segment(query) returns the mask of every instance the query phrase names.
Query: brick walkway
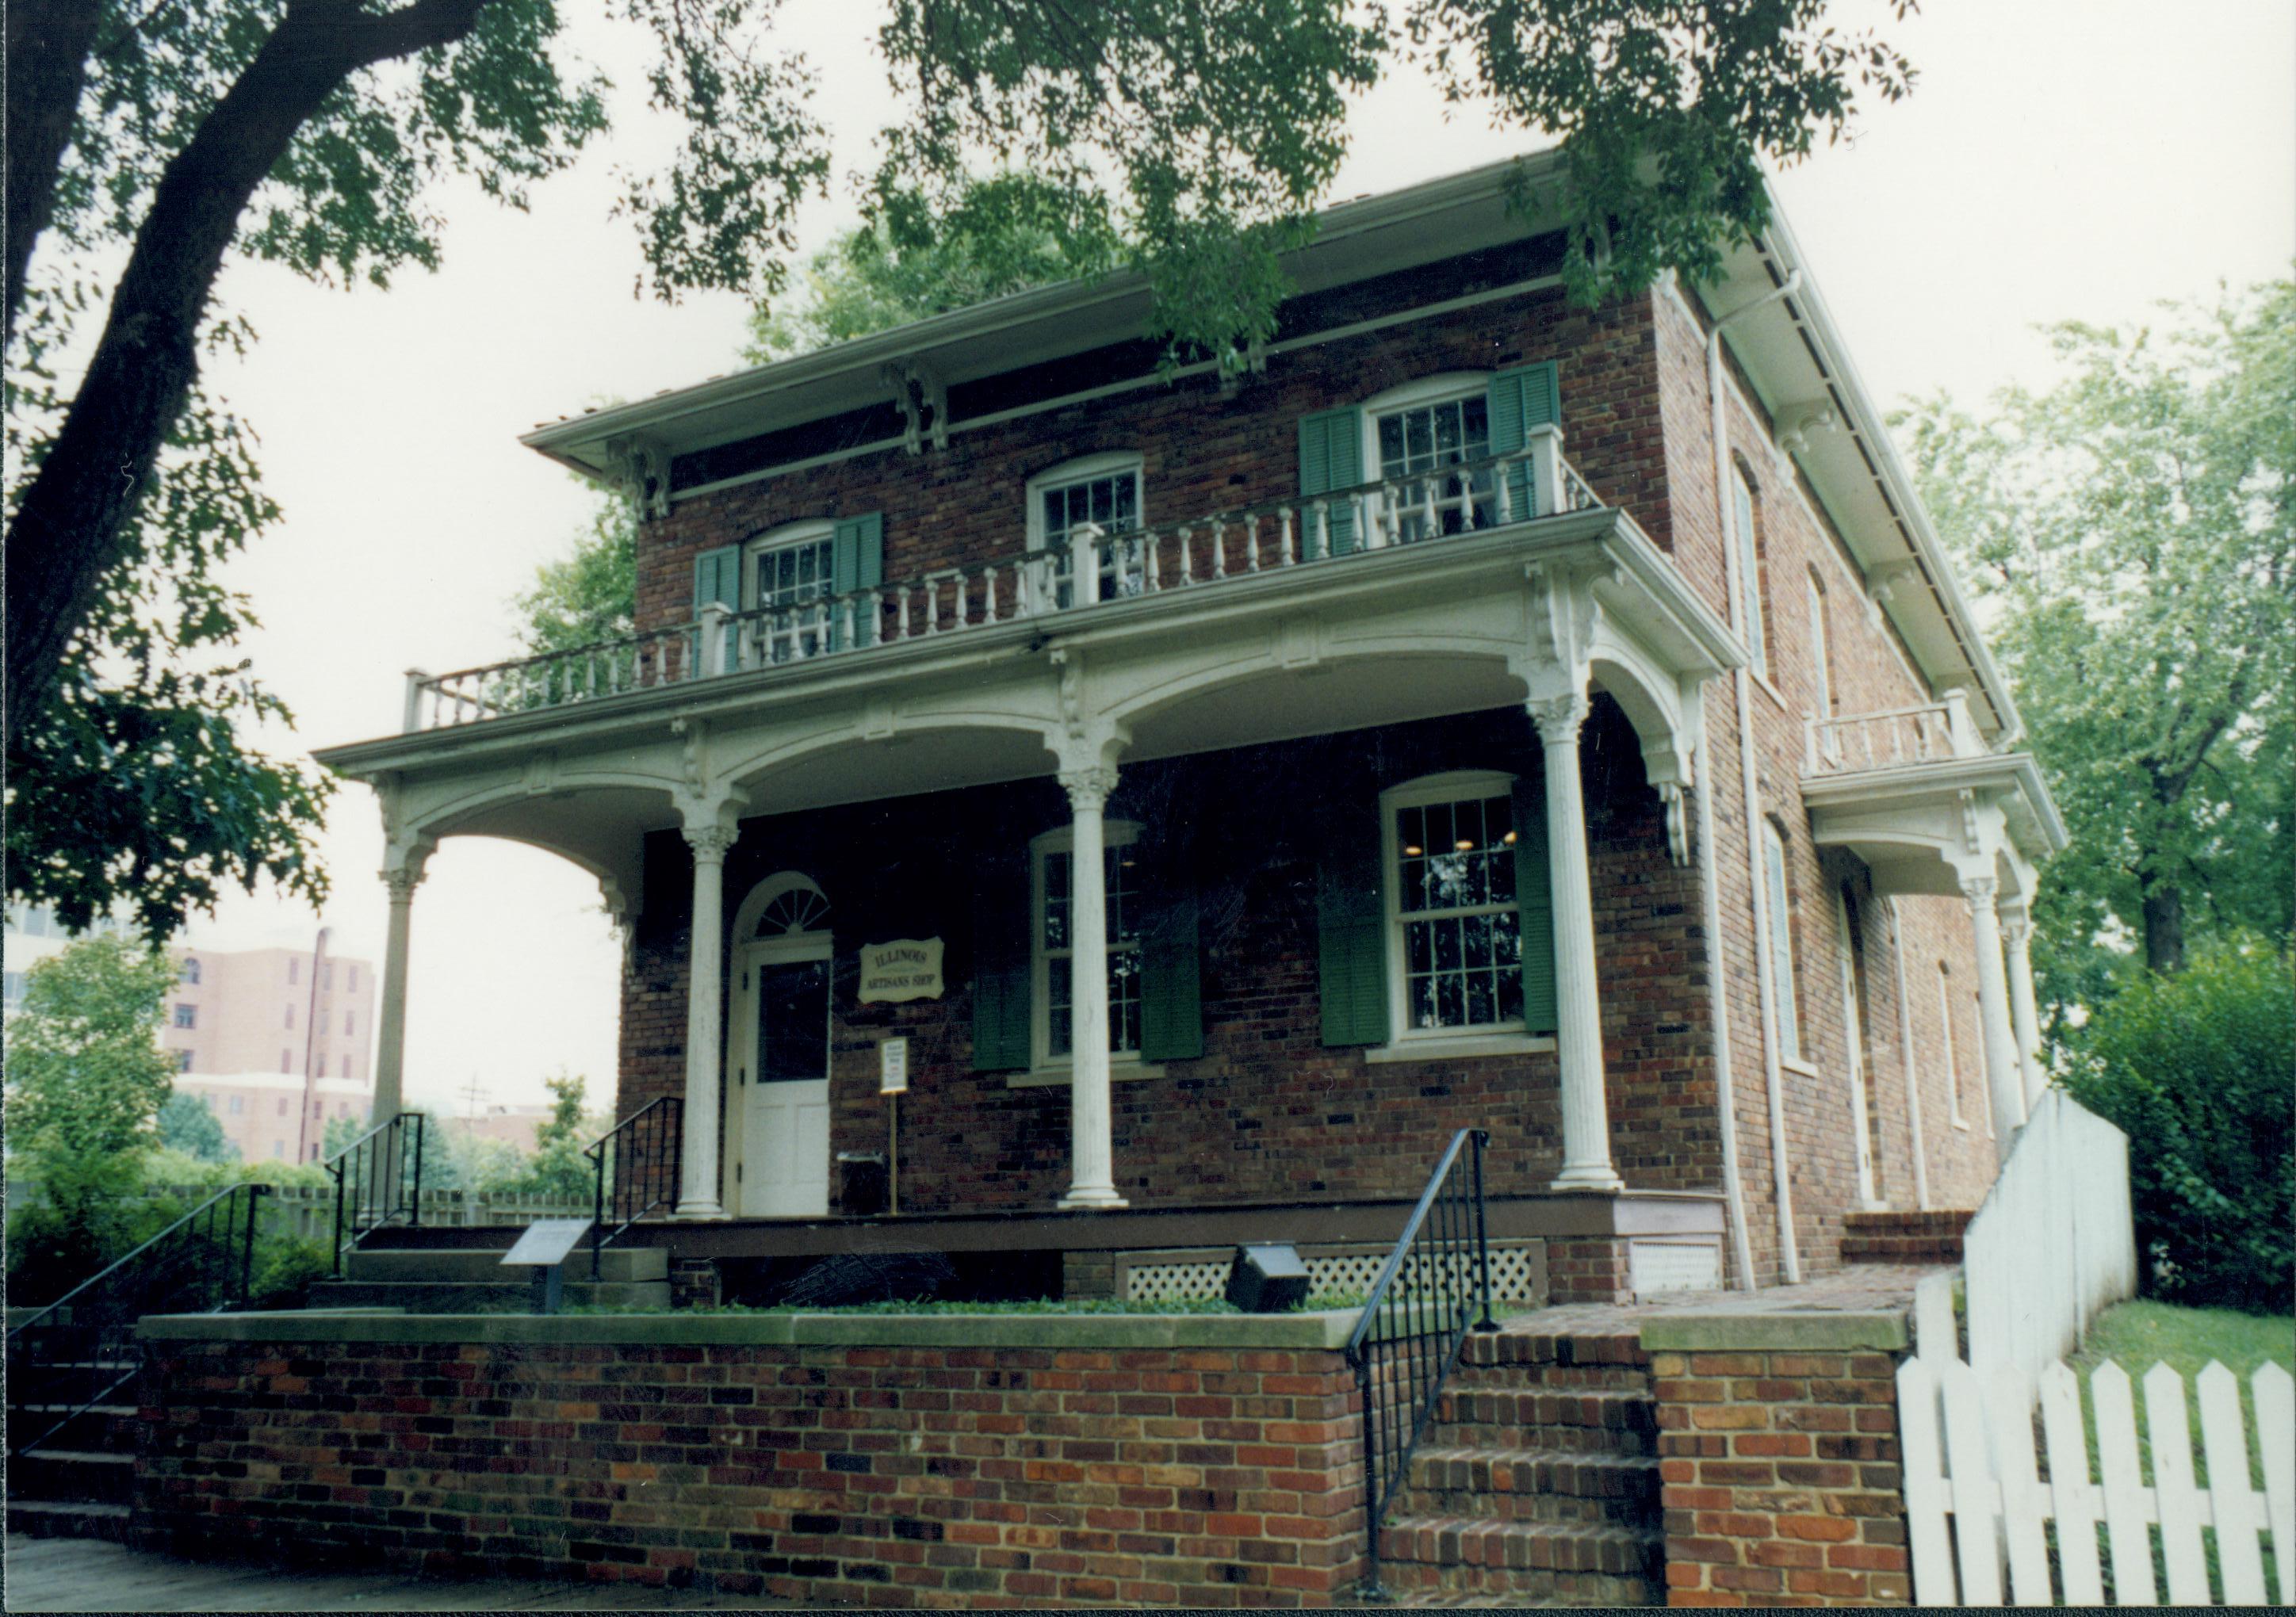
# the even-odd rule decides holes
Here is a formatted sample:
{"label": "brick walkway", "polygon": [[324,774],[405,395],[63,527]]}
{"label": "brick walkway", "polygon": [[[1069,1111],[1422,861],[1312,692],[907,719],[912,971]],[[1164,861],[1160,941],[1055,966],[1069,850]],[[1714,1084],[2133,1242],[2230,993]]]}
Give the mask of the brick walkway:
{"label": "brick walkway", "polygon": [[798,1609],[800,1602],[696,1594],[621,1582],[574,1583],[521,1580],[422,1578],[380,1570],[346,1572],[279,1571],[238,1564],[182,1561],[92,1539],[34,1538],[12,1534],[6,1538],[5,1610],[12,1612],[595,1611],[676,1611],[709,1609]]}
{"label": "brick walkway", "polygon": [[1744,1290],[1671,1293],[1634,1304],[1570,1304],[1505,1317],[1501,1325],[1507,1331],[1545,1334],[1620,1335],[1654,1317],[1677,1313],[1755,1315],[1820,1312],[1911,1311],[1915,1286],[1920,1279],[1939,1270],[1931,1266],[1853,1265],[1827,1276],[1796,1286]]}

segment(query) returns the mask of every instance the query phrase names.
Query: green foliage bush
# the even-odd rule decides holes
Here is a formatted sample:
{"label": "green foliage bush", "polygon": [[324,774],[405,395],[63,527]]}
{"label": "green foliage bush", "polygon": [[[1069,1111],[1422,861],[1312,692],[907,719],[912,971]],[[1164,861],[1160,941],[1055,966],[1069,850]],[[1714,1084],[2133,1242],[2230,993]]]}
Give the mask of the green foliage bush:
{"label": "green foliage bush", "polygon": [[2097,1008],[2083,1034],[2066,1086],[2077,1101],[2121,1128],[2129,1138],[2131,1190],[2143,1290],[2167,1302],[2286,1315],[2296,1303],[2296,1130],[2291,1127],[2296,1085],[2296,959],[2252,943],[2217,949],[2174,976],[2148,977]]}

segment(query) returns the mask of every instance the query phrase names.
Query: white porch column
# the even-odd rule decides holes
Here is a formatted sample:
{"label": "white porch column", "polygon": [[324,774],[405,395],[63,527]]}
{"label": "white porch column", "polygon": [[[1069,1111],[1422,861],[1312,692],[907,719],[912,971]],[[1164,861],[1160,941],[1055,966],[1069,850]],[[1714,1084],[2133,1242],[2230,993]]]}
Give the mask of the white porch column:
{"label": "white porch column", "polygon": [[412,900],[424,875],[428,849],[420,849],[403,854],[380,872],[389,889],[389,917],[378,1019],[374,1092],[368,1128],[379,1127],[398,1115],[403,1109],[406,1011]]}
{"label": "white porch column", "polygon": [[1997,878],[1980,877],[1964,879],[1961,885],[1970,904],[1975,951],[1983,1049],[1993,1123],[1999,1150],[2005,1156],[2014,1132],[2024,1123],[2025,1112],[2010,1013],[2003,944],[1997,907]]}
{"label": "white porch column", "polygon": [[1610,1151],[1578,738],[1589,705],[1584,691],[1529,704],[1542,740],[1558,1018],[1557,1034],[1563,1130],[1563,1165],[1553,1189],[1608,1191],[1622,1189]]}
{"label": "white porch column", "polygon": [[1062,772],[1059,778],[1071,802],[1073,819],[1070,887],[1072,1185],[1058,1205],[1068,1209],[1118,1208],[1127,1205],[1113,1185],[1112,1111],[1110,1064],[1103,809],[1118,780],[1116,769],[1105,764]]}
{"label": "white porch column", "polygon": [[719,1200],[719,1093],[722,1082],[723,876],[725,860],[738,834],[732,826],[711,824],[687,827],[684,834],[693,852],[693,871],[683,1119],[681,1189],[676,1216],[685,1219],[721,1219],[727,1216]]}
{"label": "white porch column", "polygon": [[2037,1001],[2030,959],[2031,923],[2029,909],[2021,903],[2007,909],[2001,920],[2008,948],[2008,982],[2012,1017],[2027,1116],[2038,1103],[2047,1080],[2041,1064]]}

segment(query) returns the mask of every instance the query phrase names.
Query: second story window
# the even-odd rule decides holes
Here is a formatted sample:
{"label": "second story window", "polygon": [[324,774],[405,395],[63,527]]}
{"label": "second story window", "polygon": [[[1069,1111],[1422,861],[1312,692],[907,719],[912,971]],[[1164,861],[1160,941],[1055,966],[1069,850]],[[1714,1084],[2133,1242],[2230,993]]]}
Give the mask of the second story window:
{"label": "second story window", "polygon": [[[1050,553],[1037,586],[1051,596],[1050,606],[1063,608],[1076,604],[1070,548],[1078,530],[1090,525],[1109,535],[1136,532],[1142,525],[1142,458],[1136,453],[1099,455],[1055,468],[1029,482],[1029,548]],[[1140,594],[1144,586],[1144,561],[1137,543],[1100,546],[1099,599]]]}
{"label": "second story window", "polygon": [[1477,374],[1434,378],[1373,399],[1365,409],[1369,446],[1379,480],[1397,490],[1395,539],[1402,543],[1491,526],[1496,520],[1496,496],[1489,470],[1442,476],[1440,468],[1488,460],[1491,451],[1488,377]]}
{"label": "second story window", "polygon": [[201,980],[201,963],[195,958],[186,958],[182,963],[180,970],[180,980],[187,985],[199,985]]}
{"label": "second story window", "polygon": [[191,1004],[178,1002],[173,1008],[173,1025],[179,1029],[194,1029],[196,1025],[196,1007]]}
{"label": "second story window", "polygon": [[1769,674],[1756,525],[1756,510],[1752,486],[1742,467],[1732,467],[1733,527],[1739,568],[1742,627],[1753,672],[1767,680]]}
{"label": "second story window", "polygon": [[794,524],[752,541],[748,548],[743,608],[764,614],[748,624],[742,665],[792,662],[818,655],[830,648],[833,555],[833,527],[827,521]]}

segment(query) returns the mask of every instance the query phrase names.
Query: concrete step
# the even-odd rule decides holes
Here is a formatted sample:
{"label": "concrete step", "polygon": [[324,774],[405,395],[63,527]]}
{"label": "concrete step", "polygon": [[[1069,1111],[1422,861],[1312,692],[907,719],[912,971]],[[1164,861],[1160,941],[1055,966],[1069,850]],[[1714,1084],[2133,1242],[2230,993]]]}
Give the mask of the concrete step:
{"label": "concrete step", "polygon": [[128,1537],[129,1508],[126,1504],[56,1503],[9,1498],[6,1506],[6,1531],[32,1537],[101,1539],[125,1544]]}
{"label": "concrete step", "polygon": [[[413,1280],[388,1282],[349,1279],[313,1283],[308,1300],[314,1309],[395,1309],[412,1314],[457,1313],[524,1313],[533,1309],[532,1283],[523,1278],[508,1283],[461,1283]],[[621,1282],[568,1281],[562,1298],[564,1305],[660,1309],[671,1306],[668,1279]]]}
{"label": "concrete step", "polygon": [[[344,1279],[388,1283],[426,1282],[525,1284],[525,1270],[506,1270],[500,1261],[507,1248],[359,1248],[347,1254]],[[601,1280],[613,1284],[666,1280],[668,1273],[667,1249],[657,1247],[607,1247],[594,1270],[590,1250],[586,1244],[569,1255],[562,1268],[567,1282]]]}
{"label": "concrete step", "polygon": [[1444,1516],[1396,1516],[1382,1531],[1382,1580],[1402,1598],[1437,1593],[1454,1596],[1512,1595],[1515,1604],[1636,1605],[1660,1604],[1662,1576],[1662,1539],[1660,1532],[1611,1525],[1540,1523]]}
{"label": "concrete step", "polygon": [[1640,1456],[1654,1452],[1655,1404],[1649,1392],[1610,1390],[1502,1389],[1450,1386],[1438,1399],[1434,1419],[1422,1441],[1431,1448],[1527,1448]]}
{"label": "concrete step", "polygon": [[11,1427],[20,1434],[36,1435],[58,1418],[70,1414],[61,1428],[40,1441],[45,1448],[87,1452],[134,1453],[140,1420],[138,1408],[124,1403],[100,1404],[71,1414],[71,1404],[35,1403],[9,1405],[8,1417]]}
{"label": "concrete step", "polygon": [[20,1451],[8,1460],[6,1485],[9,1496],[29,1501],[127,1505],[133,1497],[134,1452],[73,1450],[57,1447],[37,1447]]}
{"label": "concrete step", "polygon": [[1423,1447],[1414,1455],[1408,1477],[1390,1507],[1393,1515],[1413,1517],[1454,1517],[1555,1523],[1608,1524],[1644,1529],[1658,1526],[1660,1479],[1654,1458],[1524,1448]]}

